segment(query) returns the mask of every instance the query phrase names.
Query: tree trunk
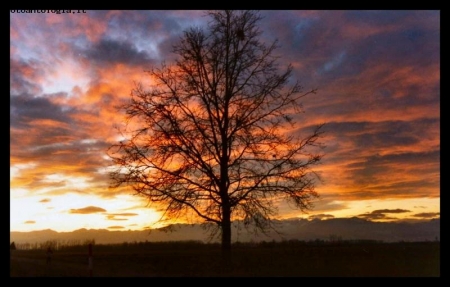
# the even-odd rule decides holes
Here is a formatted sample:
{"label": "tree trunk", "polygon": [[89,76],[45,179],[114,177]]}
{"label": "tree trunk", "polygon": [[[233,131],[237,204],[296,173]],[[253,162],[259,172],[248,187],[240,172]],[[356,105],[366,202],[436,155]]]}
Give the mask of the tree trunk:
{"label": "tree trunk", "polygon": [[223,205],[223,214],[222,227],[221,225],[222,231],[222,242],[221,246],[222,250],[222,273],[223,271],[225,276],[230,273],[232,269],[231,250],[231,214],[229,205],[225,205],[224,207]]}
{"label": "tree trunk", "polygon": [[231,215],[230,208],[227,204],[223,206],[223,210],[222,231],[222,250],[225,251],[229,251],[231,248],[231,221],[230,219]]}

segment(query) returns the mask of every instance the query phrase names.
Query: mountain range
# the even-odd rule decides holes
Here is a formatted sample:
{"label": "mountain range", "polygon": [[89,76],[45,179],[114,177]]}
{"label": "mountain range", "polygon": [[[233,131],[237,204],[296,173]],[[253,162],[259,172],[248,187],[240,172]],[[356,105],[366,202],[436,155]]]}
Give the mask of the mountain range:
{"label": "mountain range", "polygon": [[[255,234],[246,229],[241,225],[234,223],[232,231],[232,242],[249,242],[296,240],[310,241],[315,240],[374,240],[386,242],[412,241],[432,241],[440,239],[440,219],[433,219],[428,221],[410,222],[374,222],[354,217],[356,218],[337,218],[324,220],[290,219],[278,221],[274,221],[276,231],[272,230],[265,234],[259,233]],[[57,232],[50,229],[28,232],[10,232],[10,241],[19,244],[28,243],[32,244],[53,240],[61,242],[95,240],[95,244],[116,244],[126,242],[142,242],[181,241],[190,240],[208,242],[218,242],[218,237],[210,239],[208,231],[201,224],[175,224],[164,228],[138,231],[112,231],[105,229],[80,229],[70,232]]]}

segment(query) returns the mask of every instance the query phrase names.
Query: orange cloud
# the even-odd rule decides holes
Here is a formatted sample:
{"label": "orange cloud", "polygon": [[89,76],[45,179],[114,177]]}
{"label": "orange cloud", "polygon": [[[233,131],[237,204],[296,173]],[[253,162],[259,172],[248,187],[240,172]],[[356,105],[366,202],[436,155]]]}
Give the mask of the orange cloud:
{"label": "orange cloud", "polygon": [[106,228],[111,229],[122,229],[126,227],[121,226],[110,226]]}
{"label": "orange cloud", "polygon": [[139,214],[136,213],[111,213],[113,214],[108,214],[108,216],[135,216]]}
{"label": "orange cloud", "polygon": [[119,218],[125,216],[135,216],[139,214],[135,213],[114,213],[112,214],[107,214],[106,216],[107,220],[122,221],[129,220],[125,218]]}
{"label": "orange cloud", "polygon": [[89,214],[101,212],[106,212],[106,210],[102,208],[93,206],[88,206],[88,207],[77,209],[72,209],[68,212],[70,213],[75,214]]}

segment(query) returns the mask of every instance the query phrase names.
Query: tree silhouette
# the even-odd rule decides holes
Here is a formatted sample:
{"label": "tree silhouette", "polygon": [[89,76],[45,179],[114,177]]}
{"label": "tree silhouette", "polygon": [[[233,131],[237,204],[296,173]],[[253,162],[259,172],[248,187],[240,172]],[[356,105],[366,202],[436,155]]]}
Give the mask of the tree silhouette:
{"label": "tree silhouette", "polygon": [[278,213],[276,201],[287,199],[302,211],[312,208],[312,199],[318,196],[314,189],[315,177],[309,168],[321,160],[322,155],[314,151],[322,132],[320,124],[305,136],[297,137],[297,133],[286,133],[287,129],[295,128],[294,115],[302,111],[299,100],[309,94],[315,94],[315,90],[304,92],[298,82],[289,85],[292,69],[291,64],[280,72],[274,52],[278,46],[275,40],[270,46],[259,40],[261,33],[256,24],[262,19],[257,11],[209,11],[210,20],[207,29],[193,28],[187,29],[172,51],[179,57],[171,66],[164,63],[158,68],[152,68],[148,73],[153,83],[149,90],[137,83],[131,94],[130,101],[119,107],[127,113],[126,127],[121,131],[125,139],[111,146],[108,150],[116,168],[111,172],[112,186],[130,185],[136,193],[149,199],[149,203],[164,207],[163,219],[194,215],[206,223],[213,223],[221,233],[222,250],[231,249],[231,221],[238,220],[263,231],[271,225],[271,218]]}

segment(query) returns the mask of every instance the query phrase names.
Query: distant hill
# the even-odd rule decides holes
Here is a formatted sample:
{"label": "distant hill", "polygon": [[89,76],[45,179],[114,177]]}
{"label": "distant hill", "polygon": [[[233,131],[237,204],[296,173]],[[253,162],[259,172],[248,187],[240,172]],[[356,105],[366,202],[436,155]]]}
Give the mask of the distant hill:
{"label": "distant hill", "polygon": [[[373,222],[357,218],[334,218],[336,219],[320,220],[292,219],[276,221],[277,232],[271,231],[267,235],[261,234],[255,235],[248,232],[242,226],[238,229],[236,225],[232,228],[232,241],[249,242],[292,240],[303,240],[307,241],[316,239],[327,240],[332,237],[344,240],[356,240],[360,239],[371,240],[380,240],[385,242],[408,241],[432,241],[440,238],[440,218],[424,222],[393,222],[387,223]],[[97,244],[111,244],[127,242],[142,241],[156,242],[165,241],[177,241],[192,240],[210,242],[208,234],[201,225],[175,224],[167,228],[139,231],[111,231],[104,229],[81,229],[70,232],[57,232],[50,229],[30,232],[10,232],[10,242],[20,243],[37,243],[49,240],[64,241],[82,241],[94,239]]]}

